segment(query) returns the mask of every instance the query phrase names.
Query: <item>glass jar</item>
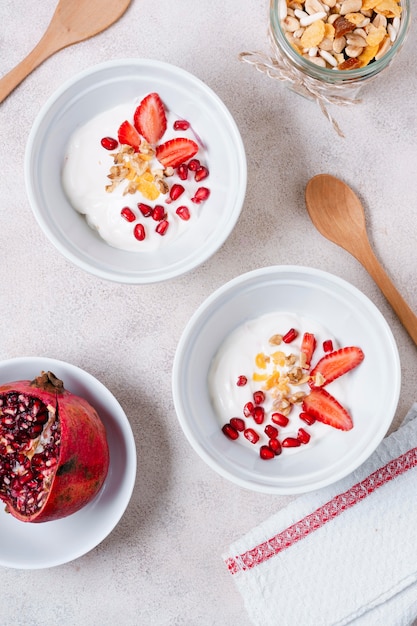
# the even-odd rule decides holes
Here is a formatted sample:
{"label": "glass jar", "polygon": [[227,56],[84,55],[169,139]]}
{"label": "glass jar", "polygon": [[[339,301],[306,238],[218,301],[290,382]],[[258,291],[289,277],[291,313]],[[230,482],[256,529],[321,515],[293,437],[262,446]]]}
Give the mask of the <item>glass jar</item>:
{"label": "glass jar", "polygon": [[321,67],[298,52],[289,42],[281,25],[281,20],[286,16],[287,0],[270,0],[270,34],[275,56],[274,63],[278,72],[282,71],[293,89],[302,95],[316,99],[320,97],[329,103],[337,103],[339,99],[342,103],[348,103],[355,100],[360,90],[365,83],[378,76],[394,59],[404,43],[410,24],[410,0],[401,0],[400,5],[402,9],[399,28],[395,40],[387,52],[380,59],[371,61],[368,65],[354,69],[346,69],[342,70],[330,67]]}

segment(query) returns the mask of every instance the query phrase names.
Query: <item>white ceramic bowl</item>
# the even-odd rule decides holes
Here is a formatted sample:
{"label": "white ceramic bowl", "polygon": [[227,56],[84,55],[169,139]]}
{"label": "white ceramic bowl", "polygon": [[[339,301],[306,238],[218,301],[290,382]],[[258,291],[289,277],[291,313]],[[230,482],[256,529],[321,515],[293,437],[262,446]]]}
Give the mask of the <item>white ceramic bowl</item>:
{"label": "white ceramic bowl", "polygon": [[86,399],[98,412],[105,426],[108,439],[110,455],[109,471],[102,489],[92,501],[78,512],[59,520],[42,523],[24,523],[5,513],[0,500],[0,565],[20,569],[40,569],[59,565],[73,560],[87,553],[103,541],[119,522],[130,500],[136,477],[136,449],[130,424],[122,408],[116,399],[106,387],[90,374],[75,366],[58,360],[41,357],[21,357],[0,362],[0,385],[19,380],[33,380],[42,370],[51,371],[64,382],[66,389]]}
{"label": "white ceramic bowl", "polygon": [[[102,278],[124,283],[136,284],[157,282],[178,276],[191,270],[211,257],[225,241],[233,229],[241,211],[246,190],[247,172],[245,152],[239,131],[229,111],[216,94],[200,80],[180,68],[158,61],[142,59],[127,59],[103,63],[85,71],[65,83],[44,105],[34,123],[27,144],[25,162],[25,175],[28,198],[37,221],[48,238],[67,259],[87,271]],[[210,174],[207,184],[212,194],[205,203],[200,218],[175,241],[155,252],[129,252],[109,246],[86,222],[85,218],[73,209],[63,189],[61,175],[68,142],[74,130],[102,112],[127,102],[133,102],[153,91],[158,92],[167,108],[179,113],[191,122],[196,133],[205,144]]]}
{"label": "white ceramic bowl", "polygon": [[[209,466],[223,476],[243,487],[262,492],[276,494],[294,494],[310,491],[330,484],[349,474],[368,458],[386,434],[396,411],[400,389],[400,364],[397,348],[391,331],[382,315],[372,302],[359,290],[340,278],[316,269],[293,266],[277,266],[257,270],[240,276],[226,284],[208,297],[191,318],[184,331],[178,345],[173,366],[173,398],[179,421],[187,438],[194,449]],[[308,445],[294,454],[283,454],[270,461],[261,460],[258,452],[235,441],[228,440],[221,431],[221,422],[213,407],[209,394],[208,375],[215,354],[231,332],[245,322],[273,312],[290,312],[318,323],[331,333],[343,346],[354,345],[361,346],[366,358],[355,371],[349,373],[349,407],[354,423],[352,431],[342,431],[326,426],[330,432],[314,445]]]}

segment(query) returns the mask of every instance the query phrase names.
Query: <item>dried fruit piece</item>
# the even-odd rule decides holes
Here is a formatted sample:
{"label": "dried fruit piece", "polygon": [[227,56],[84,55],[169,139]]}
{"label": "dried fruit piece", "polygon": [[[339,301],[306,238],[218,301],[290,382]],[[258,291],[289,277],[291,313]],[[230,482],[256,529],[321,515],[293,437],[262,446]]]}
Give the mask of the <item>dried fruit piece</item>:
{"label": "dried fruit piece", "polygon": [[193,140],[185,138],[175,138],[157,146],[156,151],[156,158],[166,167],[176,168],[187,161],[198,152],[198,145]]}
{"label": "dried fruit piece", "polygon": [[160,97],[157,93],[150,93],[141,101],[134,114],[134,125],[136,129],[146,140],[149,144],[154,145],[161,139],[165,132],[167,127],[167,122],[164,105]]}
{"label": "dried fruit piece", "polygon": [[347,59],[338,65],[338,69],[341,70],[350,70],[359,68],[361,65],[360,60],[357,58],[352,57]]}
{"label": "dried fruit piece", "polygon": [[325,389],[319,388],[311,390],[310,394],[303,400],[303,411],[313,416],[319,421],[341,430],[347,431],[353,428],[353,423],[351,417],[345,408],[330,394]]}
{"label": "dried fruit piece", "polygon": [[360,347],[353,346],[348,346],[327,354],[319,361],[311,371],[311,378],[309,382],[311,387],[322,387],[330,383],[359,365],[364,360],[364,354]]}
{"label": "dried fruit piece", "polygon": [[43,372],[33,381],[26,380],[9,383],[0,387],[0,499],[6,503],[6,510],[19,520],[26,522],[44,522],[63,518],[79,510],[94,498],[103,485],[109,467],[109,450],[104,426],[94,408],[85,400],[67,391],[62,382],[51,372]]}
{"label": "dried fruit piece", "polygon": [[338,16],[333,23],[333,26],[335,30],[334,37],[337,38],[341,37],[355,30],[356,26],[355,24],[347,19],[343,16]]}
{"label": "dried fruit piece", "polygon": [[132,124],[126,120],[120,125],[118,132],[118,139],[121,144],[131,146],[135,152],[138,152],[141,144],[141,139],[139,134]]}

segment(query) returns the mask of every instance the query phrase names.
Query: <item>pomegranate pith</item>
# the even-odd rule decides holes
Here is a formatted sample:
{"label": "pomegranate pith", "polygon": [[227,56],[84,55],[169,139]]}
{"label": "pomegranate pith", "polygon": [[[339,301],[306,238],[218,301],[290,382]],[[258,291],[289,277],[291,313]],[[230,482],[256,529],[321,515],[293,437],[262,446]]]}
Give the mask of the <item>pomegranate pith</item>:
{"label": "pomegranate pith", "polygon": [[65,517],[79,510],[94,498],[101,488],[107,475],[109,463],[109,452],[105,428],[94,408],[85,400],[67,391],[62,382],[51,372],[43,373],[33,381],[26,380],[9,383],[0,387],[0,499],[6,503],[6,510],[19,520],[27,522],[45,522]]}

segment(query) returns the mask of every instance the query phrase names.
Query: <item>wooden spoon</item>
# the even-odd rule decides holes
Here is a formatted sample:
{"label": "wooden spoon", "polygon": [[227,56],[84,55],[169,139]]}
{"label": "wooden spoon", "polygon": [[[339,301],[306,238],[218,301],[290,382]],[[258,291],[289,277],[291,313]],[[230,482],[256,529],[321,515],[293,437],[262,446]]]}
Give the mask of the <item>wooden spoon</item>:
{"label": "wooden spoon", "polygon": [[367,236],[364,211],[360,201],[350,187],[340,180],[328,174],[322,174],[314,177],[307,183],[305,195],[307,209],[313,223],[322,235],[351,253],[363,266],[373,278],[398,316],[414,342],[417,346],[417,317],[400,294],[376,258]]}
{"label": "wooden spoon", "polygon": [[132,0],[59,0],[58,4],[47,29],[42,38],[29,55],[0,80],[0,103],[37,67],[46,59],[63,48],[91,37],[106,29],[121,17],[128,7]]}

